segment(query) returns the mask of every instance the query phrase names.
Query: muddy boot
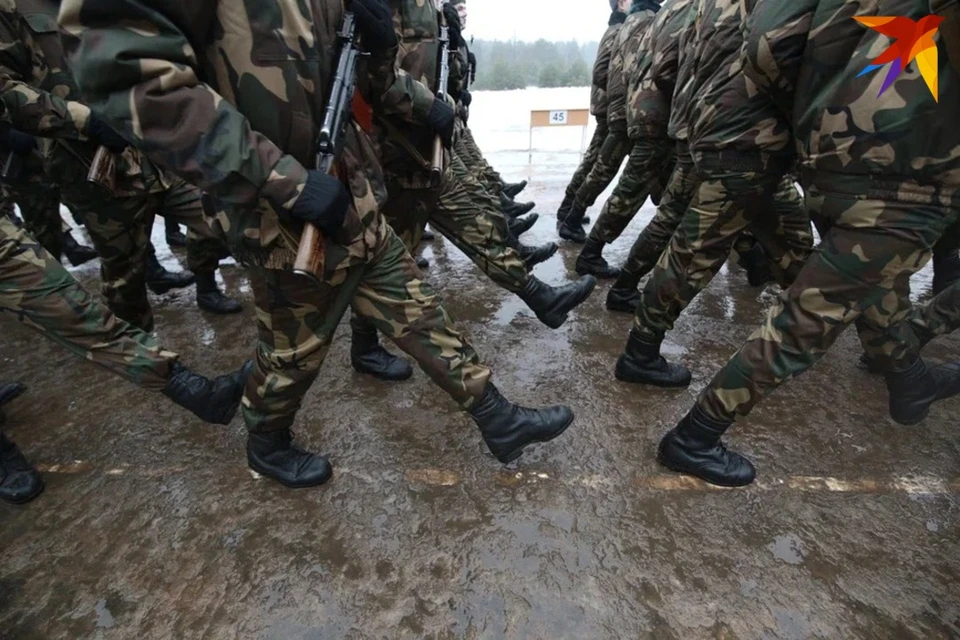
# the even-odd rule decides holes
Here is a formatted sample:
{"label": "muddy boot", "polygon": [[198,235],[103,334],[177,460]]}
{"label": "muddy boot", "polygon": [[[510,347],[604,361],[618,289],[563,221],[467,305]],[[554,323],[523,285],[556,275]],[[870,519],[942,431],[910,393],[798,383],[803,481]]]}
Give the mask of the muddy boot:
{"label": "muddy boot", "polygon": [[575,263],[575,269],[578,274],[583,275],[591,274],[601,279],[610,279],[617,278],[620,273],[620,269],[609,265],[602,255],[602,251],[605,245],[601,240],[593,238],[588,238]]}
{"label": "muddy boot", "polygon": [[172,220],[165,219],[165,239],[169,247],[185,247],[187,243],[187,238],[185,234],[181,232],[179,224]]}
{"label": "muddy boot", "polygon": [[211,379],[194,373],[184,365],[178,362],[174,364],[162,393],[180,406],[190,411],[199,418],[209,423],[226,425],[230,423],[239,407],[247,379],[253,370],[253,361],[247,361],[238,371]]}
{"label": "muddy boot", "polygon": [[534,213],[524,218],[517,218],[509,220],[510,231],[512,232],[514,236],[518,237],[529,230],[538,221],[539,215]]}
{"label": "muddy boot", "polygon": [[885,372],[887,390],[889,394],[889,411],[892,418],[901,425],[914,425],[925,419],[932,403],[960,394],[960,363],[949,363],[930,368],[918,357],[914,363],[903,369]]}
{"label": "muddy boot", "polygon": [[669,388],[688,387],[692,378],[691,372],[685,366],[668,362],[660,354],[660,343],[647,343],[641,338],[635,329],[631,329],[624,353],[620,356],[616,365],[615,375],[618,380],[633,383],[638,383]]}
{"label": "muddy boot", "polygon": [[5,415],[3,411],[4,406],[20,396],[26,391],[26,387],[22,383],[16,382],[11,382],[0,385],[0,423],[5,422]]}
{"label": "muddy boot", "polygon": [[242,311],[242,307],[238,301],[227,296],[220,291],[216,283],[215,272],[196,273],[197,295],[196,302],[200,309],[214,314],[225,315],[238,313]]}
{"label": "muddy boot", "polygon": [[265,432],[249,432],[247,443],[247,457],[249,467],[258,473],[272,479],[289,488],[303,488],[321,485],[332,479],[333,472],[331,464],[324,456],[305,451],[292,443],[293,434],[289,429]]}
{"label": "muddy boot", "polygon": [[63,232],[61,236],[61,249],[63,254],[68,260],[72,266],[79,266],[97,258],[98,255],[94,248],[79,244],[70,232]]}
{"label": "muddy boot", "polygon": [[145,271],[147,287],[154,293],[160,295],[168,292],[173,289],[185,288],[191,285],[195,282],[195,276],[191,271],[171,272],[161,265],[154,252],[149,250],[146,260]]}
{"label": "muddy boot", "polygon": [[389,352],[380,344],[377,330],[371,327],[358,328],[354,325],[352,334],[351,355],[351,362],[353,367],[357,372],[371,375],[382,380],[393,381],[405,380],[411,377],[413,373],[413,369],[409,362]]}
{"label": "muddy boot", "polygon": [[492,383],[488,383],[482,396],[470,410],[471,415],[478,426],[482,436],[490,451],[501,463],[506,464],[518,458],[529,444],[547,442],[561,435],[573,421],[574,415],[569,407],[561,405],[537,409],[524,408],[506,400]]}
{"label": "muddy boot", "polygon": [[750,286],[755,287],[759,287],[775,280],[766,255],[761,245],[756,241],[749,251],[740,252],[738,263],[746,272]]}
{"label": "muddy boot", "polygon": [[566,194],[557,211],[556,216],[558,225],[565,220],[574,202],[574,198]]}
{"label": "muddy boot", "polygon": [[518,295],[545,325],[553,329],[558,328],[564,324],[570,311],[588,298],[596,286],[596,279],[591,276],[585,276],[573,283],[557,287],[548,285],[531,275],[524,288]]}
{"label": "muddy boot", "polygon": [[933,292],[935,296],[948,288],[960,278],[960,255],[955,251],[944,256],[938,256],[935,250],[933,261],[933,269],[934,273],[933,282]]}
{"label": "muddy boot", "polygon": [[732,423],[727,424],[715,422],[706,416],[696,405],[677,425],[663,437],[658,448],[658,461],[664,466],[674,471],[698,477],[711,484],[727,487],[737,487],[749,485],[755,479],[756,473],[755,468],[749,460],[740,454],[728,451],[721,440],[721,436]]}
{"label": "muddy boot", "polygon": [[536,204],[533,202],[529,202],[525,203],[513,203],[504,209],[505,215],[509,218],[517,218],[530,212],[535,208]]}
{"label": "muddy boot", "polygon": [[25,458],[17,446],[0,432],[0,500],[9,504],[18,505],[24,504],[36,498],[44,490],[44,484],[39,473]]}
{"label": "muddy boot", "polygon": [[503,183],[502,192],[508,197],[512,199],[514,198],[525,189],[528,183],[524,180],[518,183]]}
{"label": "muddy boot", "polygon": [[435,240],[436,236],[434,231],[428,227],[424,229],[421,238],[421,242],[430,242]]}
{"label": "muddy boot", "polygon": [[416,263],[417,267],[423,270],[427,269],[430,265],[429,260],[422,256],[416,258]]}
{"label": "muddy boot", "polygon": [[520,254],[528,271],[532,270],[535,266],[547,260],[557,252],[558,246],[556,243],[550,242],[541,246],[533,247],[521,244],[517,248],[518,253]]}
{"label": "muddy boot", "polygon": [[571,207],[570,211],[564,220],[558,224],[558,231],[561,238],[578,244],[582,244],[586,242],[586,234],[582,226],[582,220],[585,214],[585,208],[575,202]]}

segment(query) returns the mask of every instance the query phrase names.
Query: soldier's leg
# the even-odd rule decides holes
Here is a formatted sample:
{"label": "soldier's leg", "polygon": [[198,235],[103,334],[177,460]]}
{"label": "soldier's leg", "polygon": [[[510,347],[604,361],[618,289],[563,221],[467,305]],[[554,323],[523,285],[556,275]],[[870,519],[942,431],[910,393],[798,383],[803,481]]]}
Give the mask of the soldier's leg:
{"label": "soldier's leg", "polygon": [[574,203],[577,194],[596,162],[609,131],[607,123],[605,118],[598,118],[595,131],[581,161],[566,188],[564,198],[557,213],[558,225],[564,221]]}
{"label": "soldier's leg", "polygon": [[763,248],[763,252],[770,264],[774,278],[784,288],[790,286],[805,265],[813,250],[813,237],[810,214],[798,189],[791,177],[784,176],[778,184],[771,203],[770,215],[766,215],[764,211],[759,211],[752,218],[750,230],[757,241]]}
{"label": "soldier's leg", "polygon": [[938,294],[950,287],[956,282],[960,280],[960,225],[955,225],[946,231],[934,248],[933,255],[933,268],[934,272],[933,285],[934,294]]}
{"label": "soldier's leg", "polygon": [[669,161],[670,145],[664,140],[655,140],[648,138],[641,138],[634,141],[627,164],[613,193],[604,205],[600,215],[592,228],[586,243],[576,261],[576,271],[581,274],[591,274],[606,278],[617,278],[620,269],[612,268],[602,256],[603,247],[618,238],[643,205],[655,183],[659,180],[659,172],[662,164]]}
{"label": "soldier's leg", "polygon": [[13,192],[14,199],[19,207],[25,223],[25,228],[30,235],[41,243],[44,248],[58,260],[61,258],[62,248],[63,223],[59,212],[60,199],[59,190],[51,185],[26,185],[21,188],[16,188]]}
{"label": "soldier's leg", "polygon": [[925,346],[936,337],[951,333],[960,327],[960,282],[954,282],[951,286],[942,291],[932,299],[923,304],[913,308],[908,318],[907,325],[911,332],[909,336],[912,341],[919,349]]}
{"label": "soldier's leg", "polygon": [[464,127],[463,132],[455,147],[455,151],[461,158],[476,178],[491,194],[498,196],[502,192],[504,183],[501,176],[486,160],[478,146],[469,127]]}
{"label": "soldier's leg", "polygon": [[670,242],[699,187],[699,181],[693,160],[686,145],[678,145],[676,164],[665,189],[656,214],[634,243],[618,278],[608,294],[607,309],[633,313],[640,301],[639,282],[653,269]]}
{"label": "soldier's leg", "polygon": [[611,128],[599,152],[595,163],[577,192],[568,215],[560,226],[558,231],[562,238],[579,243],[585,242],[586,236],[581,225],[587,208],[593,205],[598,197],[609,185],[619,172],[624,160],[631,150],[632,143],[624,127]]}

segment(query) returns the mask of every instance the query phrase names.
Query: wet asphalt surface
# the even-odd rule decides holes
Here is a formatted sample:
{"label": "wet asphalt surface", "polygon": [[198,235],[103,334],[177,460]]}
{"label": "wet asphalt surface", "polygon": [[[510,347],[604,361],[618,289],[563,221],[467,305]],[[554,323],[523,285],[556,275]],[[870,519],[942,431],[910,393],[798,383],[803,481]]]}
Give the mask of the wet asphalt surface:
{"label": "wet asphalt surface", "polygon": [[[615,382],[612,369],[630,328],[630,317],[604,310],[605,282],[559,331],[547,330],[517,299],[493,286],[452,246],[441,240],[426,246],[429,274],[507,396],[525,404],[570,403],[578,419],[560,440],[532,449],[507,469],[486,452],[472,423],[418,371],[407,383],[381,383],[352,372],[344,325],[295,425],[301,443],[330,455],[337,475],[328,486],[296,492],[252,475],[245,465],[243,424],[208,426],[166,401],[72,357],[8,318],[1,318],[0,380],[21,379],[30,391],[9,407],[6,431],[45,472],[47,492],[27,507],[0,506],[0,638],[629,638],[960,638],[960,453],[955,400],[939,404],[919,427],[898,427],[887,417],[884,382],[856,368],[857,338],[850,330],[815,368],[779,391],[732,431],[729,442],[757,462],[759,481],[748,489],[718,490],[660,469],[653,458],[656,443],[761,319],[776,290],[751,289],[739,269],[729,264],[668,335],[665,352],[692,367],[692,388],[669,392]],[[251,354],[255,336],[249,284],[241,268],[227,265],[221,273],[228,292],[246,303],[243,316],[216,318],[195,309],[192,288],[153,298],[160,340],[203,374],[230,371]],[[520,199],[536,199],[541,219],[524,241],[555,240],[553,216],[576,158],[535,157],[534,180]],[[535,274],[554,285],[570,280],[577,248],[567,245]],[[653,210],[648,203],[606,257],[619,264]],[[960,359],[960,342],[949,337],[932,344],[925,355],[933,362]],[[512,179],[525,177],[526,153],[490,156]],[[184,264],[183,255],[166,252],[160,224],[154,234],[166,265]],[[74,270],[82,282],[97,286],[96,263]],[[913,282],[919,299],[929,294],[929,269]]]}

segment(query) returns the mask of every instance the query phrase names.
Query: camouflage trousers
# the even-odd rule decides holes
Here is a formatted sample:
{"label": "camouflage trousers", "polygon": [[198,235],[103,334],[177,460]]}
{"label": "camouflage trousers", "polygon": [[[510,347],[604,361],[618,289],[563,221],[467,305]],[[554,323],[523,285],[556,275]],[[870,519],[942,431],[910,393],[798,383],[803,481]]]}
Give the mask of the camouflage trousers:
{"label": "camouflage trousers", "polygon": [[290,428],[306,393],[316,378],[327,353],[337,327],[348,306],[416,360],[423,371],[465,410],[483,393],[491,374],[480,362],[473,348],[456,328],[431,285],[424,281],[411,256],[395,233],[388,228],[383,240],[373,251],[369,263],[336,270],[325,282],[316,283],[290,271],[252,268],[251,272],[258,323],[259,343],[254,371],[248,380],[242,404],[242,416],[251,431],[272,431]]}
{"label": "camouflage trousers", "polygon": [[611,127],[599,150],[594,163],[576,193],[575,200],[575,205],[585,209],[592,206],[617,175],[624,160],[630,152],[633,145],[627,133],[625,128]]}
{"label": "camouflage trousers", "polygon": [[7,314],[41,333],[79,357],[104,367],[146,389],[158,391],[163,389],[178,355],[163,349],[151,335],[119,319],[93,297],[37,242],[5,216],[0,216],[0,315]]}
{"label": "camouflage trousers", "polygon": [[62,234],[70,229],[60,216],[60,191],[55,185],[44,185],[26,184],[13,187],[0,187],[0,206],[4,214],[13,212],[14,201],[19,207],[28,233],[39,242],[55,258],[59,260],[62,252]]}
{"label": "camouflage trousers", "polygon": [[955,283],[924,304],[913,308],[907,320],[908,338],[917,349],[921,349],[938,336],[949,334],[960,327],[960,281]]}
{"label": "camouflage trousers", "polygon": [[565,198],[571,202],[575,199],[578,192],[590,173],[592,168],[596,163],[603,145],[609,133],[609,129],[605,117],[603,118],[597,118],[597,125],[590,142],[578,167],[567,186],[565,194]]}
{"label": "camouflage trousers", "polygon": [[[764,322],[702,392],[697,403],[712,418],[726,422],[748,414],[764,397],[817,362],[849,325],[856,323],[862,345],[868,356],[883,368],[899,368],[917,356],[918,344],[912,338],[909,278],[930,260],[934,244],[948,226],[957,220],[958,211],[939,206],[870,199],[858,195],[828,194],[809,189],[805,198],[812,213],[831,223],[817,250],[791,286],[780,294],[776,305],[770,309]],[[951,287],[917,315],[929,318],[942,331],[956,322],[956,287]]]}
{"label": "camouflage trousers", "polygon": [[613,193],[604,205],[602,210],[590,233],[590,238],[607,244],[616,240],[632,220],[647,199],[651,192],[658,189],[657,185],[660,181],[664,165],[670,165],[673,146],[668,139],[639,138],[635,141],[631,150],[627,164]]}
{"label": "camouflage trousers", "polygon": [[488,163],[476,142],[470,129],[464,124],[460,135],[454,146],[454,152],[463,162],[477,181],[484,186],[487,191],[497,198],[502,191],[504,183],[500,174]]}
{"label": "camouflage trousers", "polygon": [[697,191],[699,184],[693,160],[686,143],[677,142],[676,151],[676,162],[665,188],[655,216],[647,225],[634,243],[623,267],[637,282],[652,270],[672,238]]}
{"label": "camouflage trousers", "polygon": [[659,343],[691,301],[708,285],[727,259],[738,236],[748,227],[763,246],[779,283],[786,288],[796,278],[811,253],[813,240],[809,217],[800,195],[790,178],[754,172],[702,172],[695,167],[699,186],[666,250],[661,256],[644,288],[634,321],[635,327],[647,342]]}
{"label": "camouflage trousers", "polygon": [[61,187],[64,200],[83,217],[95,248],[101,259],[101,292],[111,310],[119,317],[148,331],[153,330],[154,322],[146,290],[145,269],[147,255],[152,250],[150,239],[154,218],[158,214],[188,227],[187,263],[190,269],[198,273],[215,271],[221,258],[229,256],[226,244],[212,230],[204,217],[199,190],[179,179],[166,191],[109,197],[97,187],[88,183],[65,184]]}

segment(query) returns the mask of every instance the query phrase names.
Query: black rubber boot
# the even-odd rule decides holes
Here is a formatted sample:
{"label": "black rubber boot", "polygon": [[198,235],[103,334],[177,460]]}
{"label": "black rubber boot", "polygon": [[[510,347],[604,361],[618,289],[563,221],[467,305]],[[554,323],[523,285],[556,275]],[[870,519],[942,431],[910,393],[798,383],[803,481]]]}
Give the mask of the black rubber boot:
{"label": "black rubber boot", "polygon": [[520,456],[526,446],[535,443],[547,442],[561,435],[573,422],[574,414],[569,407],[561,405],[537,409],[526,408],[513,404],[503,397],[492,383],[488,383],[483,395],[469,411],[478,426],[482,436],[490,451],[502,464],[507,464]]}
{"label": "black rubber boot", "polygon": [[553,329],[558,328],[564,324],[570,311],[588,298],[596,286],[596,279],[592,276],[585,276],[573,283],[557,287],[548,285],[531,275],[523,290],[518,295],[545,325]]}
{"label": "black rubber boot", "polygon": [[915,425],[927,417],[930,407],[934,402],[948,398],[960,393],[960,363],[949,363],[930,368],[918,357],[913,363],[904,369],[885,372],[886,384],[889,395],[889,411],[892,418],[898,423],[904,425]]}
{"label": "black rubber boot", "polygon": [[357,372],[371,375],[382,380],[391,381],[399,381],[412,377],[413,369],[410,363],[386,350],[380,343],[376,329],[369,327],[361,327],[353,326],[351,350],[351,362],[353,367]]}
{"label": "black rubber boot", "polygon": [[668,362],[660,354],[660,343],[647,343],[637,334],[636,329],[631,329],[624,353],[620,356],[616,365],[615,375],[618,380],[633,383],[638,383],[669,388],[680,388],[689,386],[692,378],[691,372],[685,366]]}
{"label": "black rubber boot", "polygon": [[617,279],[608,293],[606,300],[606,308],[611,311],[629,313],[634,314],[641,299],[641,294],[638,289],[640,278],[638,275],[623,269]]}
{"label": "black rubber boot", "polygon": [[196,274],[197,294],[196,302],[199,308],[208,312],[221,315],[235,314],[242,311],[242,306],[238,301],[227,296],[220,291],[217,284],[214,272],[201,272]]}
{"label": "black rubber boot", "polygon": [[934,295],[939,294],[960,279],[960,256],[956,251],[943,255],[938,255],[935,248],[933,260],[933,269],[934,273],[933,282],[933,291]]}
{"label": "black rubber boot", "polygon": [[564,198],[556,214],[558,225],[565,220],[574,202],[574,197],[565,194]]}
{"label": "black rubber boot", "polygon": [[430,264],[429,260],[422,256],[416,257],[416,263],[417,267],[423,270],[428,268]]}
{"label": "black rubber boot", "polygon": [[212,380],[195,373],[179,362],[174,364],[162,393],[180,406],[190,411],[199,418],[209,423],[226,425],[230,423],[239,407],[247,379],[253,370],[253,361],[247,361],[239,370],[230,374],[218,376]]}
{"label": "black rubber boot", "polygon": [[518,237],[534,226],[538,220],[539,214],[534,213],[524,218],[517,218],[509,220],[510,229],[514,236]]}
{"label": "black rubber boot", "polygon": [[172,220],[165,219],[165,238],[169,247],[185,247],[187,243],[187,238],[185,234],[181,232],[179,224]]}
{"label": "black rubber boot", "polygon": [[509,198],[514,198],[525,189],[528,183],[524,180],[518,183],[503,183],[502,192]]}
{"label": "black rubber boot", "polygon": [[520,254],[528,271],[533,269],[537,265],[547,260],[555,254],[558,249],[558,245],[552,241],[541,246],[533,247],[521,244],[516,248]]}
{"label": "black rubber boot", "polygon": [[0,500],[9,504],[18,505],[24,504],[36,498],[44,490],[44,484],[39,473],[25,458],[16,445],[0,431]]}
{"label": "black rubber boot", "polygon": [[96,250],[90,247],[79,244],[70,232],[64,231],[61,236],[61,249],[63,254],[73,266],[79,266],[99,257]]}
{"label": "black rubber boot", "polygon": [[510,218],[515,218],[530,212],[536,206],[534,202],[520,203],[513,202],[501,194],[500,199],[502,209],[505,215]]}
{"label": "black rubber boot", "polygon": [[26,387],[22,383],[16,382],[11,382],[0,385],[0,423],[5,422],[5,415],[3,411],[4,406],[20,396],[26,391]]}
{"label": "black rubber boot", "polygon": [[749,284],[754,287],[760,287],[775,280],[766,255],[761,245],[756,241],[750,250],[739,254],[738,264],[746,271]]}
{"label": "black rubber boot", "polygon": [[151,248],[146,257],[145,273],[147,286],[155,294],[163,294],[173,289],[185,288],[195,283],[195,275],[191,271],[171,272],[162,266]]}
{"label": "black rubber boot", "polygon": [[326,457],[305,451],[292,443],[293,434],[289,429],[266,432],[249,432],[247,443],[247,457],[249,467],[258,473],[272,479],[289,488],[303,488],[321,485],[330,480],[333,474],[332,466]]}
{"label": "black rubber boot", "polygon": [[719,423],[708,418],[696,405],[677,425],[663,437],[658,448],[658,462],[669,469],[697,477],[711,484],[727,487],[739,487],[749,485],[756,478],[756,472],[752,463],[745,457],[735,452],[728,451],[721,440],[723,434],[732,423]]}
{"label": "black rubber boot", "polygon": [[571,207],[570,211],[565,219],[558,226],[558,231],[561,238],[575,243],[582,244],[586,242],[587,237],[581,223],[585,213],[585,208],[575,203]]}
{"label": "black rubber boot", "polygon": [[602,251],[605,245],[601,240],[594,238],[588,238],[575,263],[575,269],[578,274],[583,275],[593,275],[601,279],[613,279],[618,277],[620,273],[620,269],[609,265],[602,255]]}
{"label": "black rubber boot", "polygon": [[421,237],[421,242],[430,242],[435,240],[436,236],[434,231],[428,227],[425,228]]}

